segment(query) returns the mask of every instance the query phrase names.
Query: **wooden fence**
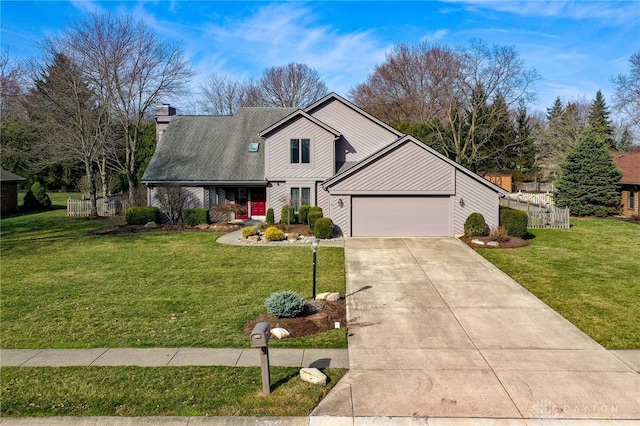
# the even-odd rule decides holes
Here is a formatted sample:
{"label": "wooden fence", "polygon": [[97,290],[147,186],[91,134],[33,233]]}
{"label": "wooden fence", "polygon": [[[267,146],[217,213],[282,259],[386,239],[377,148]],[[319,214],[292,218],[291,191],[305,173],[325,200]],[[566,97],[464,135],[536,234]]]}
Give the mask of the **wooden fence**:
{"label": "wooden fence", "polygon": [[566,229],[570,228],[570,214],[568,208],[559,208],[549,204],[540,204],[527,200],[522,200],[515,198],[506,197],[500,199],[500,205],[517,209],[526,212],[528,216],[528,228],[533,229],[547,228],[562,229]]}
{"label": "wooden fence", "polygon": [[[127,198],[127,194],[120,194],[105,198],[97,198],[97,204],[98,216],[112,216],[123,215],[129,206],[129,202]],[[91,215],[91,201],[88,199],[73,199],[69,198],[67,206],[67,215],[73,217],[87,217]]]}
{"label": "wooden fence", "polygon": [[530,202],[539,206],[554,206],[554,202],[552,194],[550,192],[540,193],[536,193],[518,192],[516,193],[511,193],[506,196],[511,200],[526,202]]}

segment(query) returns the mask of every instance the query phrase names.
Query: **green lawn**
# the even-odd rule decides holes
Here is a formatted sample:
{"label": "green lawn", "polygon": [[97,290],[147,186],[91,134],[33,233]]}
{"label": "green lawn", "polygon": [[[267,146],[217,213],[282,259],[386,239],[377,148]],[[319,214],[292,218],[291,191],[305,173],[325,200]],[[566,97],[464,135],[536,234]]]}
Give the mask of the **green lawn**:
{"label": "green lawn", "polygon": [[[264,301],[273,291],[292,290],[311,298],[311,277],[312,251],[306,247],[241,247],[216,244],[219,234],[196,232],[159,232],[114,236],[90,236],[88,231],[114,224],[117,219],[86,220],[66,217],[66,210],[53,211],[9,217],[1,220],[1,265],[2,291],[0,303],[0,334],[3,348],[169,347],[248,347],[248,336],[242,332],[243,323],[266,311]],[[343,248],[321,247],[318,253],[318,291],[345,292]],[[346,347],[346,328],[304,338],[274,342],[273,347]]]}
{"label": "green lawn", "polygon": [[608,219],[594,219],[572,218],[572,228],[568,230],[529,230],[535,236],[528,247],[511,250],[478,249],[478,252],[508,274],[555,310],[608,349],[640,349],[640,225]]}
{"label": "green lawn", "polygon": [[312,385],[299,379],[299,368],[271,367],[271,396],[262,395],[260,367],[170,367],[154,368],[132,367],[65,367],[61,368],[2,368],[1,416],[17,417],[78,416],[308,416],[317,404],[331,389],[345,373],[344,369],[324,369],[329,379],[327,386]]}

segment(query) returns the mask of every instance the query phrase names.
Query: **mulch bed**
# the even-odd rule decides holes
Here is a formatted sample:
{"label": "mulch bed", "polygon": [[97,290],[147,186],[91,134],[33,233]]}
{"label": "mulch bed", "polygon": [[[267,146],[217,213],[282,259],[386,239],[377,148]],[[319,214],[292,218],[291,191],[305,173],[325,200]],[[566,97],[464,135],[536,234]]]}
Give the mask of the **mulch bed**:
{"label": "mulch bed", "polygon": [[[331,330],[335,328],[335,322],[340,322],[341,327],[346,327],[346,305],[344,298],[334,302],[329,302],[323,301],[318,308],[318,312],[326,313],[326,318],[314,319],[310,316],[315,313],[310,312],[301,317],[281,319],[269,314],[263,314],[252,320],[244,324],[244,332],[248,335],[251,333],[255,325],[260,322],[268,322],[272,328],[280,327],[284,328],[292,334],[288,339],[316,334]],[[325,315],[314,315],[314,317],[321,317]]]}
{"label": "mulch bed", "polygon": [[[529,241],[521,238],[514,237],[510,237],[507,241],[503,242],[499,242],[499,246],[495,247],[489,246],[485,243],[492,241],[492,239],[488,236],[483,237],[473,237],[469,238],[465,237],[460,237],[459,239],[464,242],[468,245],[473,248],[503,249],[508,248],[516,248],[528,246],[530,244]],[[483,241],[485,245],[481,245],[475,244],[470,241],[475,240]]]}

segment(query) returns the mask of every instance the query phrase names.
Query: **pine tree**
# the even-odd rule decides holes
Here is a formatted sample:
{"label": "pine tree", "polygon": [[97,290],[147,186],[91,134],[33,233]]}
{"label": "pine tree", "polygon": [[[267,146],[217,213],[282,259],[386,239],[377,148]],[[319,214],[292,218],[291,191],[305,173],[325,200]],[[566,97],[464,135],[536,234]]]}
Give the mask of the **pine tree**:
{"label": "pine tree", "polygon": [[521,101],[516,112],[515,125],[515,138],[517,150],[514,172],[514,177],[516,181],[521,181],[534,179],[537,174],[535,168],[535,155],[533,129],[528,116],[526,105]]}
{"label": "pine tree", "polygon": [[610,113],[601,91],[597,90],[596,96],[591,105],[587,121],[587,125],[596,137],[600,138],[610,149],[615,150],[616,148],[616,142],[614,136],[614,131],[612,123],[609,117]]}
{"label": "pine tree", "polygon": [[579,216],[595,215],[601,217],[618,213],[618,209],[621,198],[619,183],[621,172],[614,164],[609,154],[608,146],[591,130],[585,130],[580,137],[578,144],[567,156],[566,162],[562,166],[562,175],[557,185],[557,191],[554,195],[557,204],[561,207],[569,207],[571,214]]}

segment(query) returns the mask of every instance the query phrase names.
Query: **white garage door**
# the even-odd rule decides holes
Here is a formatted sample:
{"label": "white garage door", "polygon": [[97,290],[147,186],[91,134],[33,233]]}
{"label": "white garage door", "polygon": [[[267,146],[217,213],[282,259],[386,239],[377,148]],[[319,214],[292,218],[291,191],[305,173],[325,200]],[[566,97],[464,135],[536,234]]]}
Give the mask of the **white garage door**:
{"label": "white garage door", "polygon": [[352,237],[391,237],[404,236],[411,237],[434,236],[452,236],[452,226],[451,201],[449,196],[427,196],[419,197],[385,196],[378,197],[368,196],[352,196]]}

